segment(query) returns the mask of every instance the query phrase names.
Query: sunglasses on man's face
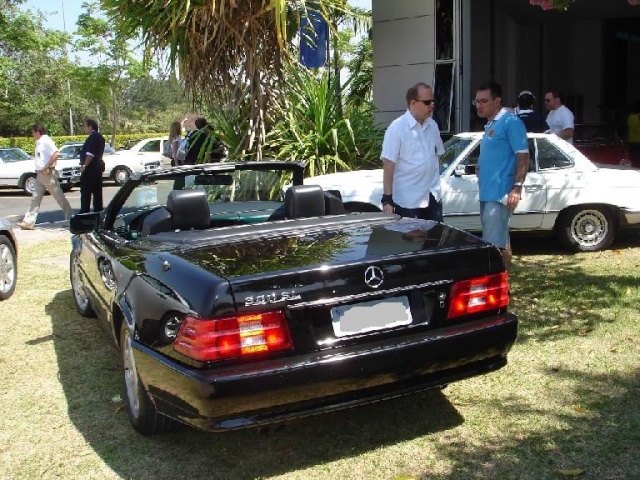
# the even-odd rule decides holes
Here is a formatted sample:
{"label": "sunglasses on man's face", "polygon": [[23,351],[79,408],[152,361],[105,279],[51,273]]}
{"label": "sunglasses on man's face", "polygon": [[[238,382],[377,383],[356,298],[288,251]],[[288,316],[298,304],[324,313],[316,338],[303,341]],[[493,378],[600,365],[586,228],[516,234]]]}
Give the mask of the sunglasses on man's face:
{"label": "sunglasses on man's face", "polygon": [[428,100],[419,99],[415,100],[418,102],[422,102],[424,105],[428,106],[432,104],[435,104],[435,100],[432,99]]}

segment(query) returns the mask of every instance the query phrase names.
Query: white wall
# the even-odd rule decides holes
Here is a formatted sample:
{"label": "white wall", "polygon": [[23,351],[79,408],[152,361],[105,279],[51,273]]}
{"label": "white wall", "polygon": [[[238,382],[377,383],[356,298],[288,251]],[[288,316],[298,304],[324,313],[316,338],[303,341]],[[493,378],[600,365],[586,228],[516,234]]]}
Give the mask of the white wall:
{"label": "white wall", "polygon": [[434,74],[435,36],[434,13],[434,0],[417,1],[413,0],[372,0],[373,32],[373,100],[378,110],[376,117],[379,123],[386,125],[406,110],[405,94],[408,88],[418,82],[433,84]]}

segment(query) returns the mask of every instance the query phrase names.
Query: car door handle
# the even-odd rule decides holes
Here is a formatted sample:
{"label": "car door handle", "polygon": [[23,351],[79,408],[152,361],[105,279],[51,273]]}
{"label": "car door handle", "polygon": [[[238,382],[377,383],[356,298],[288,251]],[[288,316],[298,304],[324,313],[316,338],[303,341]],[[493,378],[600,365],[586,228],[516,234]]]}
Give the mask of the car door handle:
{"label": "car door handle", "polygon": [[538,191],[544,188],[544,184],[525,184],[527,185],[523,185],[524,190],[527,191]]}

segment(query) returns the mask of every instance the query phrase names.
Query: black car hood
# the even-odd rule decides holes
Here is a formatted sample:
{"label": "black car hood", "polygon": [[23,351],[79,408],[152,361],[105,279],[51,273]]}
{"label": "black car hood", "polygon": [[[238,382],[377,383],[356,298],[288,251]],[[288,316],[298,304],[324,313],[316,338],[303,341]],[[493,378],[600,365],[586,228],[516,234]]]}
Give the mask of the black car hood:
{"label": "black car hood", "polygon": [[476,248],[485,244],[482,240],[469,234],[435,222],[378,214],[357,214],[317,219],[291,220],[262,224],[189,232],[173,232],[153,235],[137,241],[139,247],[175,255],[217,276],[229,279],[272,273],[278,271],[313,269],[340,265],[359,264],[393,256],[446,249]]}

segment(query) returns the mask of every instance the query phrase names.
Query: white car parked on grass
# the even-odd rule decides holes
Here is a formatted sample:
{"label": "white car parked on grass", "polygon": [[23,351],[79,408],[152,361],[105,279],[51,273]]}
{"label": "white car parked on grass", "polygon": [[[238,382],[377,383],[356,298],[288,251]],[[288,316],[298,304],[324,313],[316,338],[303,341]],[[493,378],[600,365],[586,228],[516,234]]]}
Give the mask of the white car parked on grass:
{"label": "white car parked on grass", "polygon": [[[545,231],[554,233],[565,247],[574,251],[594,251],[608,248],[620,228],[640,225],[640,170],[616,166],[596,166],[574,147],[555,135],[529,134],[530,168],[523,186],[522,197],[511,220],[511,229],[519,231]],[[456,134],[445,143],[445,152],[441,159],[441,177],[444,222],[450,225],[472,231],[481,231],[476,170],[482,132]],[[305,179],[305,184],[319,184],[326,190],[338,190],[348,211],[381,211],[382,181],[382,169],[376,169],[321,175]]]}
{"label": "white car parked on grass", "polygon": [[[34,192],[36,179],[35,164],[35,159],[21,149],[12,147],[2,147],[0,150],[0,186],[5,187],[14,187],[19,188],[29,195]],[[78,162],[59,158],[56,164],[56,169],[60,183],[63,191],[68,191],[79,182],[80,176],[80,171]]]}
{"label": "white car parked on grass", "polygon": [[[103,157],[105,164],[104,178],[114,180],[117,185],[123,185],[132,173],[139,173],[158,170],[162,168],[163,162],[161,153],[165,138],[157,138],[142,139],[129,149],[116,151],[111,147],[107,145],[105,148],[105,153]],[[60,148],[62,158],[74,158],[79,165],[79,155],[83,142],[68,142]]]}

